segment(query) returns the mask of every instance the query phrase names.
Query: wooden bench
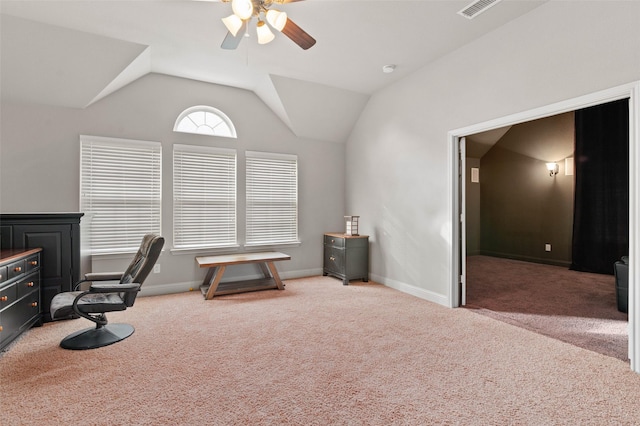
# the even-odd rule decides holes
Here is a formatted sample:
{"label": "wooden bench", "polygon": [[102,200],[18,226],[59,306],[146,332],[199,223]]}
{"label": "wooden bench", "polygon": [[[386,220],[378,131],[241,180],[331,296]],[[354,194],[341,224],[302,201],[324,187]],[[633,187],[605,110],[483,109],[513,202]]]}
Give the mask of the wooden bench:
{"label": "wooden bench", "polygon": [[[226,255],[208,256],[199,256],[195,258],[200,268],[207,268],[209,269],[200,288],[205,299],[210,300],[216,295],[230,294],[261,290],[270,289],[277,289],[284,290],[284,286],[281,280],[274,264],[275,261],[290,260],[291,256],[278,252],[257,252],[253,253],[243,253]],[[227,266],[245,264],[258,263],[265,278],[259,279],[220,283]]]}

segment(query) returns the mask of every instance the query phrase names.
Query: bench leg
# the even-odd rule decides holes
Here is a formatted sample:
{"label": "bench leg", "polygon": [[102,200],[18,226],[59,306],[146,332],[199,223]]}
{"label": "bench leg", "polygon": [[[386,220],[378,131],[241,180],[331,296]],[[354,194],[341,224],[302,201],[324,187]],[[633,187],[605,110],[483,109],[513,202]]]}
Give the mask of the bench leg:
{"label": "bench leg", "polygon": [[210,280],[210,285],[205,297],[206,300],[210,300],[213,298],[219,284],[226,268],[227,267],[223,265],[215,268],[210,268],[210,273],[206,276],[213,275],[213,279],[209,278]]}
{"label": "bench leg", "polygon": [[266,262],[270,272],[274,279],[278,289],[283,290],[284,290],[284,286],[280,278],[276,268],[273,262]]}

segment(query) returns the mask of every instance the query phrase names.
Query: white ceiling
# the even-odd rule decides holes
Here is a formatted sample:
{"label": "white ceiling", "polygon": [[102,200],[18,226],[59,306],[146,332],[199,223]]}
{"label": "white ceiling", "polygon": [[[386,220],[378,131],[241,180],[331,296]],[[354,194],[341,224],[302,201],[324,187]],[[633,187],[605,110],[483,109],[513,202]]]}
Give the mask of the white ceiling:
{"label": "white ceiling", "polygon": [[[244,39],[236,51],[220,49],[226,30],[220,19],[230,14],[230,4],[217,1],[171,0],[44,0],[40,1],[0,0],[1,24],[2,99],[82,108],[149,72],[160,73],[252,90],[299,136],[343,143],[370,95],[420,68],[543,4],[546,0],[503,0],[471,21],[457,14],[471,0],[307,0],[276,6],[318,41],[306,52],[282,34],[276,33],[276,39],[268,45],[258,45],[255,36]],[[382,73],[382,65],[396,64],[395,73]],[[470,79],[474,71],[473,64],[469,64]],[[326,124],[341,121],[335,128]]]}

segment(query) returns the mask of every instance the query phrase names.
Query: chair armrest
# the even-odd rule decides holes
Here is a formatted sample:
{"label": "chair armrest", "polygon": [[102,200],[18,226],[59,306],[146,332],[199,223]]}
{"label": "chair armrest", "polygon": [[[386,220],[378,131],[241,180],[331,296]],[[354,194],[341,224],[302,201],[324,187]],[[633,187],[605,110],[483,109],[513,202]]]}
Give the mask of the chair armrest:
{"label": "chair armrest", "polygon": [[136,283],[120,284],[113,284],[95,283],[90,286],[89,292],[96,293],[108,293],[131,292],[136,292],[140,290],[141,285]]}
{"label": "chair armrest", "polygon": [[103,281],[120,281],[123,274],[123,272],[102,272],[98,273],[89,273],[85,274],[84,278],[76,283],[73,288],[74,291],[80,290],[81,285],[86,282]]}
{"label": "chair armrest", "polygon": [[85,274],[85,278],[84,281],[95,281],[120,280],[124,272],[101,272],[99,273],[89,273]]}

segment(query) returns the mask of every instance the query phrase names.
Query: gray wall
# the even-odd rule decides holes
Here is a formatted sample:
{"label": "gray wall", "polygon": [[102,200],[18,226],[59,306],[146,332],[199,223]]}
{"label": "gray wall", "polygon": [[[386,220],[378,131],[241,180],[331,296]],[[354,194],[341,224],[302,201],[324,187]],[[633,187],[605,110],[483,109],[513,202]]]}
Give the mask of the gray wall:
{"label": "gray wall", "polygon": [[[292,256],[292,260],[278,263],[283,278],[320,274],[322,266],[322,233],[342,229],[345,211],[344,168],[344,145],[324,142],[296,137],[263,103],[255,94],[249,91],[204,83],[157,74],[149,74],[84,110],[44,106],[2,103],[1,128],[0,208],[2,212],[66,212],[79,210],[79,135],[84,134],[109,137],[156,141],[161,142],[163,151],[162,232],[167,241],[160,261],[161,273],[151,275],[143,288],[143,293],[161,293],[184,290],[200,285],[205,272],[195,267],[194,252],[172,252],[172,145],[176,143],[215,146],[236,149],[238,157],[238,234],[242,244],[244,237],[244,151],[249,150],[296,154],[299,162],[299,233],[302,243],[298,246],[273,247]],[[175,133],[171,130],[177,117],[185,108],[195,105],[212,105],[227,114],[236,126],[238,138],[234,139]],[[94,257],[92,270],[96,272],[120,270],[130,261],[130,256]],[[257,275],[258,271],[252,266],[229,268],[229,279]]]}
{"label": "gray wall", "polygon": [[347,210],[361,216],[362,232],[371,235],[371,277],[388,285],[438,303],[451,304],[450,293],[453,276],[452,234],[455,223],[452,212],[453,162],[448,132],[614,87],[640,79],[640,51],[637,47],[640,31],[637,19],[640,14],[640,2],[604,2],[548,2],[516,20],[447,55],[373,96],[364,110],[347,143]]}
{"label": "gray wall", "polygon": [[[573,218],[574,175],[565,175],[565,158],[574,156],[574,125],[573,112],[513,126],[480,160],[482,175],[480,211],[481,225],[481,254],[566,266],[571,264],[571,245]],[[550,178],[545,162],[556,161],[559,165],[559,174]],[[545,251],[545,244],[551,244],[551,252]]]}

